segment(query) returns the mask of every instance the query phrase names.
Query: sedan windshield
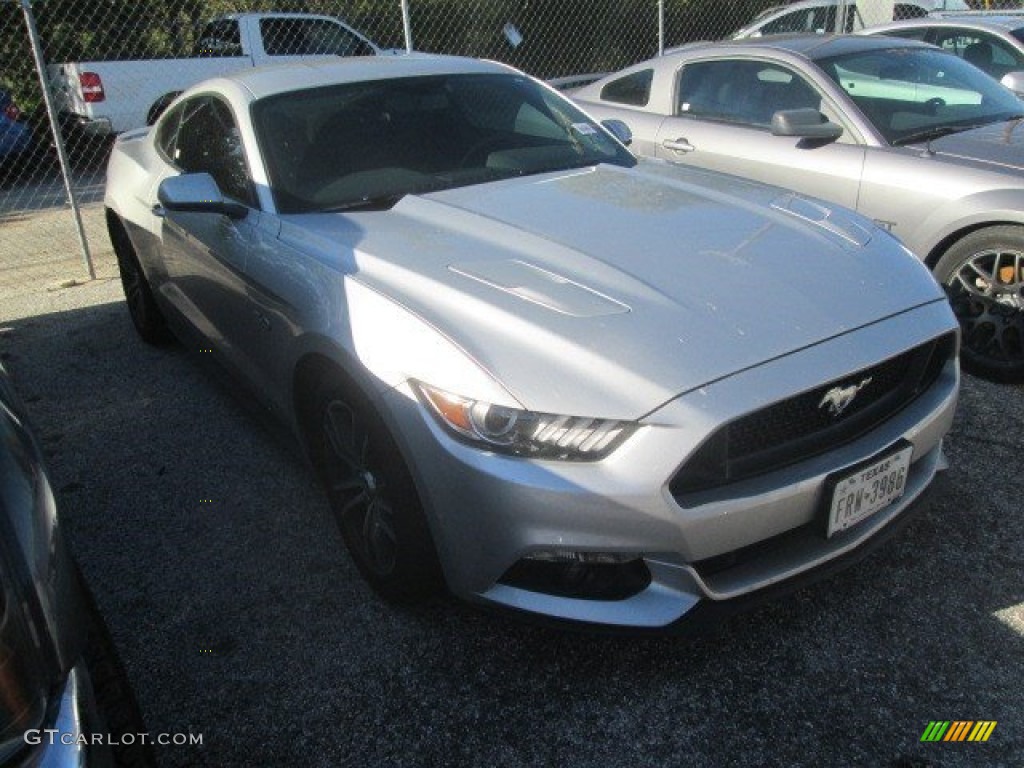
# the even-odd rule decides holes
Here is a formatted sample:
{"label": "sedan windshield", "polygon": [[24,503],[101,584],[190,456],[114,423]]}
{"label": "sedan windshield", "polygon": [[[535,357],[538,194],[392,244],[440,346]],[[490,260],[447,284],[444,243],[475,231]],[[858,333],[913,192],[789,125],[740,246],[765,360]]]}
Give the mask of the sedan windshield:
{"label": "sedan windshield", "polygon": [[276,204],[281,213],[389,208],[406,194],[429,192],[504,178],[609,163],[630,166],[636,162],[632,155],[564,98],[528,78],[511,74],[487,74],[429,76],[358,82],[278,94],[255,103],[252,114],[259,145],[267,163]]}
{"label": "sedan windshield", "polygon": [[913,143],[980,126],[1021,117],[1024,105],[1009,91],[987,75],[954,55],[926,48],[900,49],[870,51],[831,57],[817,62],[827,75],[840,85],[887,141],[894,145]]}

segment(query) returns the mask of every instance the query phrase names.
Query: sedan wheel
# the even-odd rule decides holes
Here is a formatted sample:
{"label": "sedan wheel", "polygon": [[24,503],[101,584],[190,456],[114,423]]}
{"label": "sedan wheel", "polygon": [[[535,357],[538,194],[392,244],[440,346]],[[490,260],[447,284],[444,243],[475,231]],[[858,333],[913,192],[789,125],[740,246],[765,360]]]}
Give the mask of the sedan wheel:
{"label": "sedan wheel", "polygon": [[949,249],[936,265],[935,275],[943,284],[962,329],[961,359],[964,369],[981,376],[999,381],[1024,382],[1024,227],[1005,226],[981,230],[966,237]]}
{"label": "sedan wheel", "polygon": [[318,434],[312,447],[313,457],[325,486],[333,513],[347,547],[361,573],[376,591],[388,599],[406,602],[425,597],[438,591],[442,583],[441,573],[430,532],[413,484],[401,456],[373,411],[359,398],[353,398],[342,389],[336,388],[319,399]]}

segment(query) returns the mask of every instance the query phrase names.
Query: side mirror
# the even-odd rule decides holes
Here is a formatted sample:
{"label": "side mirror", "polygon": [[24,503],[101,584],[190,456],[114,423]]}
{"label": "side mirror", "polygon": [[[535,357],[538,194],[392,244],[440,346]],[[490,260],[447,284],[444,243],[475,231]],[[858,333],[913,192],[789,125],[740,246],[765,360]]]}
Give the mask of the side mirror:
{"label": "side mirror", "polygon": [[248,208],[242,204],[225,199],[218,185],[210,174],[205,172],[179,175],[164,179],[160,184],[157,191],[157,197],[161,205],[168,211],[220,214],[235,219],[244,219],[248,213]]}
{"label": "side mirror", "polygon": [[773,114],[771,124],[771,131],[773,135],[795,137],[819,141],[833,141],[839,138],[843,132],[842,127],[825,119],[819,111],[812,108],[801,108],[789,110],[780,110]]}
{"label": "side mirror", "polygon": [[602,126],[608,130],[613,136],[623,144],[627,146],[631,144],[633,136],[630,127],[624,122],[617,119],[608,119],[601,122]]}
{"label": "side mirror", "polygon": [[1024,72],[1020,71],[1014,71],[1008,73],[1002,77],[1000,81],[1002,85],[1015,93],[1019,97],[1024,98]]}

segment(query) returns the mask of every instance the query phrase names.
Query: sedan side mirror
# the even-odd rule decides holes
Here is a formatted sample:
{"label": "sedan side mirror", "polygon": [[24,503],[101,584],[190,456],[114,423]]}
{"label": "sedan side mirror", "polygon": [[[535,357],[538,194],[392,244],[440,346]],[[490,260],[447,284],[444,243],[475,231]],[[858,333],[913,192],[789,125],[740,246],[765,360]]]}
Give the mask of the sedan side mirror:
{"label": "sedan side mirror", "polygon": [[780,110],[773,114],[771,124],[771,131],[773,135],[795,137],[819,141],[833,141],[839,138],[843,132],[843,128],[837,124],[828,121],[819,111],[812,108],[802,108],[789,110]]}
{"label": "sedan side mirror", "polygon": [[630,127],[624,122],[617,119],[607,119],[601,123],[613,136],[623,144],[627,146],[631,144],[633,136]]}
{"label": "sedan side mirror", "polygon": [[1008,73],[1002,77],[1000,81],[1002,85],[1014,92],[1019,97],[1024,98],[1024,72],[1020,71],[1014,71]]}
{"label": "sedan side mirror", "polygon": [[165,178],[160,184],[157,191],[157,197],[161,205],[168,211],[206,213],[225,215],[233,219],[244,219],[248,213],[248,208],[240,203],[225,199],[214,178],[208,172],[186,174]]}

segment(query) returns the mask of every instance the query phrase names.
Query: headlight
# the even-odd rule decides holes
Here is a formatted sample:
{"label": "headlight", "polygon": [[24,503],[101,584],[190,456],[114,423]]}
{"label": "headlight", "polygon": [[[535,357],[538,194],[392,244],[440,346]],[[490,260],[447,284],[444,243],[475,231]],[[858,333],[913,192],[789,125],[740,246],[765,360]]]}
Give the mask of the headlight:
{"label": "headlight", "polygon": [[442,425],[459,437],[475,445],[499,452],[523,457],[575,461],[594,461],[604,458],[622,443],[636,428],[633,422],[539,413],[497,405],[462,397],[415,381],[414,389]]}

